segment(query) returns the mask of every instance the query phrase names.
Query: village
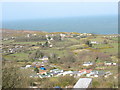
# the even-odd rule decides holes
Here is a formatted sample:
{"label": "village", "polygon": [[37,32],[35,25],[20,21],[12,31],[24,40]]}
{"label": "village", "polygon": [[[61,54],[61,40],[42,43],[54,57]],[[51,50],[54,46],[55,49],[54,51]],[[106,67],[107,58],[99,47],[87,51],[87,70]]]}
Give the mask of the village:
{"label": "village", "polygon": [[[77,80],[80,78],[93,78],[93,82],[99,78],[106,78],[106,80],[108,80],[107,78],[113,77],[113,81],[114,79],[116,81],[118,77],[118,73],[117,69],[118,65],[118,56],[117,58],[118,52],[117,53],[118,45],[118,40],[119,34],[107,35],[99,35],[88,33],[77,33],[73,32],[69,33],[65,32],[56,32],[51,33],[43,32],[32,32],[32,33],[25,31],[10,33],[10,31],[4,30],[3,35],[1,48],[2,50],[3,61],[16,62],[20,70],[28,70],[32,72],[28,75],[28,77],[33,78],[38,78],[42,79],[47,78],[55,78],[59,77],[70,76],[76,78]],[[117,87],[117,82],[115,82],[115,87]],[[35,84],[35,86],[39,86],[39,84]],[[73,87],[74,85],[70,86]],[[21,33],[21,35],[18,34]]]}
{"label": "village", "polygon": [[[112,74],[110,71],[106,72],[105,72],[101,70],[98,70],[100,71],[90,69],[88,70],[84,69],[79,71],[65,71],[54,67],[56,67],[55,64],[53,67],[51,64],[51,68],[52,67],[56,68],[48,71],[45,67],[44,64],[40,64],[39,62],[34,62],[33,65],[26,65],[25,67],[21,67],[21,69],[26,69],[31,68],[32,69],[33,67],[35,72],[36,70],[36,74],[34,75],[29,76],[31,77],[35,77],[46,78],[44,77],[48,78],[46,77],[52,77],[63,76],[68,75],[76,77],[76,78],[86,74],[86,77],[96,77],[103,76],[107,78],[109,75],[113,75]],[[108,62],[110,63],[105,62],[106,67],[107,66],[112,66],[110,65],[116,66],[116,63],[112,63]],[[92,64],[88,62],[88,63],[82,65],[85,66],[91,66]]]}

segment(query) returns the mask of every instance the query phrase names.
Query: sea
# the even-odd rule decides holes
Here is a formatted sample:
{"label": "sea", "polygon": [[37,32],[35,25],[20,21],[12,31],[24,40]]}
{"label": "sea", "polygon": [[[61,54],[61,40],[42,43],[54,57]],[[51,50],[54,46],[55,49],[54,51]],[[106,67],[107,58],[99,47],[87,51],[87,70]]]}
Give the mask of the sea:
{"label": "sea", "polygon": [[19,20],[4,21],[2,23],[2,27],[0,27],[6,29],[21,30],[34,30],[38,31],[55,32],[74,32],[85,33],[102,34],[118,34],[118,17],[116,16],[88,16],[90,17],[87,16],[83,17],[72,17],[56,18],[50,18],[34,19]]}

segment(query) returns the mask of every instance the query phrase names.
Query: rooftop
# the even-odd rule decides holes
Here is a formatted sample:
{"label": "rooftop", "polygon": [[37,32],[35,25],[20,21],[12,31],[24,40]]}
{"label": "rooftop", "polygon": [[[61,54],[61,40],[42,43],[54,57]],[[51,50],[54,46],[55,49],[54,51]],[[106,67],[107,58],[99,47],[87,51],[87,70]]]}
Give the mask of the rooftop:
{"label": "rooftop", "polygon": [[91,82],[92,82],[92,78],[80,78],[76,84],[75,84],[73,88],[88,88]]}

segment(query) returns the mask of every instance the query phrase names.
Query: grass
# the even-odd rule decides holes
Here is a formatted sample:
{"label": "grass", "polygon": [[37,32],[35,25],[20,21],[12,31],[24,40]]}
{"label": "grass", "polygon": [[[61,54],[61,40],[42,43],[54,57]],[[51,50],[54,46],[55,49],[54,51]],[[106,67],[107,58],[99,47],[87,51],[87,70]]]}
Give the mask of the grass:
{"label": "grass", "polygon": [[2,41],[3,44],[11,44],[9,43],[14,44],[34,44],[41,43],[45,43],[45,41],[37,42],[16,42],[13,40],[5,40],[7,41]]}
{"label": "grass", "polygon": [[105,52],[110,54],[115,53],[113,54],[118,53],[118,43],[111,43],[110,45],[114,46],[112,47],[114,48],[108,48],[100,50],[101,52]]}
{"label": "grass", "polygon": [[88,40],[92,41],[103,42],[104,39],[99,37],[90,39]]}
{"label": "grass", "polygon": [[59,50],[50,48],[46,50],[41,50],[42,52],[47,53],[56,54],[61,57],[68,55],[68,54],[67,50]]}
{"label": "grass", "polygon": [[107,48],[111,46],[108,44],[97,44],[92,46],[94,47],[92,48]]}
{"label": "grass", "polygon": [[82,45],[73,45],[69,47],[67,48],[69,49],[73,49],[71,50],[79,49],[85,47]]}
{"label": "grass", "polygon": [[37,41],[39,42],[14,42],[11,44],[34,44],[41,43],[45,43],[45,41],[40,41],[42,42]]}
{"label": "grass", "polygon": [[53,45],[56,47],[66,47],[80,43],[79,40],[73,39],[66,39],[63,41],[54,42]]}
{"label": "grass", "polygon": [[118,38],[112,38],[112,40],[118,41]]}
{"label": "grass", "polygon": [[118,53],[118,43],[110,43],[108,44],[99,44],[93,45],[93,48],[98,48],[100,52],[105,52],[109,54],[114,54]]}
{"label": "grass", "polygon": [[37,44],[37,42],[15,42],[12,44]]}
{"label": "grass", "polygon": [[28,54],[26,53],[14,53],[16,54],[12,54],[5,56],[6,59],[11,60],[28,60]]}
{"label": "grass", "polygon": [[70,42],[80,43],[80,40],[78,40],[74,38],[69,38],[66,40],[72,41]]}
{"label": "grass", "polygon": [[5,40],[7,41],[2,41],[3,44],[9,44],[14,42],[14,40]]}

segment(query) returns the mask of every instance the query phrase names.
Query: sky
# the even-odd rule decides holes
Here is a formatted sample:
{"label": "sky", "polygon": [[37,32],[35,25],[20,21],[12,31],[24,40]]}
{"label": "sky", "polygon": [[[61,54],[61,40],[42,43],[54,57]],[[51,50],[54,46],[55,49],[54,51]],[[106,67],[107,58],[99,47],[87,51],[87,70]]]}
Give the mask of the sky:
{"label": "sky", "polygon": [[120,0],[1,0],[0,2],[118,2]]}
{"label": "sky", "polygon": [[117,11],[118,13],[117,7],[118,9],[118,3],[116,2],[71,2],[73,3],[69,2],[6,2],[2,3],[2,20],[5,21],[18,20],[33,19],[50,18],[55,18],[68,17],[72,17],[89,16],[103,16],[108,15],[108,16],[112,15],[116,15],[118,14]]}

